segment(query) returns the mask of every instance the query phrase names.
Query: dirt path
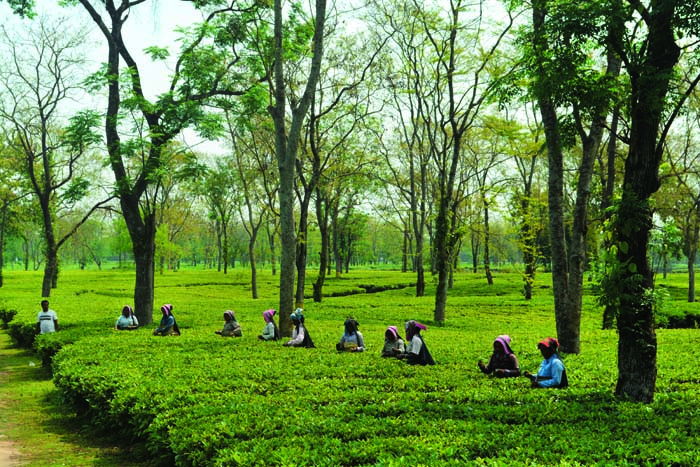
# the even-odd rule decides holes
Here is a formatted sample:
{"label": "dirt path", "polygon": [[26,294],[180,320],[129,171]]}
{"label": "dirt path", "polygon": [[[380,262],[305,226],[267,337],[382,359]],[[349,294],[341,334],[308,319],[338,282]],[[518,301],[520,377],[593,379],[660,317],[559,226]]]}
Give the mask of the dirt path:
{"label": "dirt path", "polygon": [[[6,434],[9,429],[8,411],[12,410],[12,401],[8,401],[5,396],[0,399],[0,467],[17,467],[21,466],[21,456],[14,443]],[[8,355],[7,343],[4,338],[0,349],[0,389],[7,386],[12,376],[12,370],[9,364],[10,357]]]}
{"label": "dirt path", "polygon": [[4,439],[4,435],[0,435],[0,467],[17,467],[21,465],[19,460],[20,458],[19,454],[14,447],[13,443],[11,441]]}

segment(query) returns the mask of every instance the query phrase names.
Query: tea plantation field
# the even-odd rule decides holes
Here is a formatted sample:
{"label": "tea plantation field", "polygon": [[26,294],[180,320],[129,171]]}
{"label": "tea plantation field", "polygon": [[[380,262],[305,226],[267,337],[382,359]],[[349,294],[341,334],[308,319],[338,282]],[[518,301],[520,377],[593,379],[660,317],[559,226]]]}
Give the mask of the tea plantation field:
{"label": "tea plantation field", "polygon": [[[206,466],[537,466],[621,465],[700,466],[700,383],[698,330],[659,330],[658,379],[655,403],[644,405],[614,399],[617,337],[615,331],[600,331],[601,313],[590,296],[585,297],[581,355],[564,356],[571,387],[564,390],[532,390],[525,378],[497,379],[480,374],[476,362],[488,358],[494,337],[508,333],[523,370],[536,371],[541,358],[535,344],[544,337],[556,335],[549,275],[539,275],[534,299],[526,303],[520,294],[521,278],[516,274],[499,274],[490,288],[480,275],[460,273],[448,299],[447,320],[443,327],[432,324],[433,287],[425,298],[414,298],[413,275],[382,271],[352,271],[341,279],[330,279],[323,303],[306,302],[307,325],[317,349],[284,348],[281,343],[260,342],[256,337],[263,328],[262,310],[277,307],[278,279],[263,271],[257,300],[251,299],[247,271],[235,270],[227,275],[208,271],[167,273],[156,277],[156,304],[172,303],[182,337],[153,337],[149,327],[126,333],[112,330],[122,306],[131,302],[134,275],[124,272],[66,271],[50,300],[62,329],[54,335],[38,337],[34,345],[46,359],[60,348],[53,360],[53,379],[64,400],[95,429],[146,445],[145,465]],[[428,325],[423,337],[438,365],[432,367],[415,367],[379,357],[387,325],[401,326],[410,318]],[[11,325],[18,336],[33,324],[39,307],[41,274],[10,272],[0,293],[0,307],[19,310]],[[363,354],[341,354],[335,351],[345,317],[358,319],[368,350]],[[667,308],[698,313],[698,304],[683,303],[684,275],[668,278]],[[222,312],[233,308],[243,328],[243,338],[223,338],[213,333],[223,326]],[[366,294],[367,285],[394,289]]]}

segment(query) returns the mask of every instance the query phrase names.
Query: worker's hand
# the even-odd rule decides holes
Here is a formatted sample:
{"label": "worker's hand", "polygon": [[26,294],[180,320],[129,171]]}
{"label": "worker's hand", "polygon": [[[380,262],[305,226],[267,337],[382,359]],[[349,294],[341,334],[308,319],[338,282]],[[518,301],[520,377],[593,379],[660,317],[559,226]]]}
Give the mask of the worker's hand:
{"label": "worker's hand", "polygon": [[506,374],[504,369],[497,369],[493,371],[495,376],[500,378],[505,377]]}
{"label": "worker's hand", "polygon": [[479,360],[478,363],[478,367],[483,370],[485,367],[485,366],[482,360]]}

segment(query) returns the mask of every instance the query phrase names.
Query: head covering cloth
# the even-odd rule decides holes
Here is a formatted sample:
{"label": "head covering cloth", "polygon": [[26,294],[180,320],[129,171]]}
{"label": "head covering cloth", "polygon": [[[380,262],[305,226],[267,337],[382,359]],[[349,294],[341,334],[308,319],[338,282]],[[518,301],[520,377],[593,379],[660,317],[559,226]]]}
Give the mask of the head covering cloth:
{"label": "head covering cloth", "polygon": [[263,316],[265,322],[268,323],[273,322],[273,319],[276,312],[277,311],[273,309],[269,309],[262,312],[262,316]]}
{"label": "head covering cloth", "polygon": [[304,319],[303,310],[302,308],[297,308],[290,316],[291,320],[297,323],[304,323]]}
{"label": "head covering cloth", "polygon": [[229,320],[236,320],[234,312],[232,310],[228,310],[224,312],[224,319],[226,319],[228,317]]}
{"label": "head covering cloth", "polygon": [[499,342],[502,346],[506,355],[514,354],[513,353],[513,352],[509,345],[511,341],[511,339],[509,335],[499,335],[494,341],[494,343]]}
{"label": "head covering cloth", "polygon": [[359,322],[352,318],[348,318],[344,323],[345,333],[348,335],[352,335],[357,333],[359,326]]}
{"label": "head covering cloth", "polygon": [[387,327],[386,331],[389,332],[394,336],[394,340],[396,340],[400,338],[397,327],[395,326],[391,326]]}
{"label": "head covering cloth", "polygon": [[555,352],[558,350],[559,344],[557,338],[548,337],[537,343],[538,348],[541,346],[548,348]]}

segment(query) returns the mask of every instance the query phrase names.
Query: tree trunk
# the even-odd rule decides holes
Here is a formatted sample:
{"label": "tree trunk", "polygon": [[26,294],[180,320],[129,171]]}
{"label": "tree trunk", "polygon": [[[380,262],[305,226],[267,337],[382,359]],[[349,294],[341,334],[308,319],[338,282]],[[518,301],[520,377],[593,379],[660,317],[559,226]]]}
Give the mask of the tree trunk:
{"label": "tree trunk", "polygon": [[628,156],[626,160],[622,197],[614,228],[619,247],[618,260],[622,268],[620,307],[618,313],[618,375],[616,395],[628,397],[636,401],[647,403],[653,402],[657,372],[656,362],[657,344],[654,326],[654,306],[650,296],[653,292],[653,275],[647,257],[653,210],[649,203],[650,196],[657,191],[660,185],[658,174],[663,152],[663,142],[658,137],[670,82],[680,55],[680,49],[675,42],[673,23],[677,1],[653,2],[653,10],[648,19],[648,34],[646,55],[643,65],[629,70],[632,96],[630,142]]}
{"label": "tree trunk", "polygon": [[406,228],[404,228],[403,232],[402,255],[402,267],[401,272],[405,274],[408,270],[408,248],[409,236]]}
{"label": "tree trunk", "polygon": [[250,239],[248,247],[249,256],[250,260],[251,274],[251,290],[253,299],[258,299],[257,280],[257,272],[255,252],[255,246],[257,235],[257,229],[255,229],[253,234]]}
{"label": "tree trunk", "polygon": [[[564,227],[564,208],[563,189],[564,183],[563,156],[555,107],[546,80],[542,78],[535,85],[535,92],[540,110],[542,122],[545,132],[548,157],[548,194],[549,216],[553,290],[554,298],[557,335],[566,334],[565,323],[568,318],[568,275],[567,252]],[[538,63],[544,63],[544,57],[549,47],[546,37],[542,30],[544,24],[546,12],[546,1],[539,0],[533,3],[533,25],[534,31],[533,46]],[[537,71],[537,75],[544,78],[547,74],[543,68]]]}
{"label": "tree trunk", "polygon": [[302,125],[309,108],[320,72],[323,49],[323,41],[326,11],[326,0],[316,0],[315,23],[313,42],[313,56],[309,75],[304,93],[296,108],[292,108],[292,120],[289,132],[286,131],[286,96],[283,51],[283,17],[282,0],[274,0],[274,105],[268,109],[272,116],[275,129],[275,147],[280,178],[279,200],[280,204],[280,231],[281,245],[279,325],[281,336],[290,336],[292,329],[290,316],[294,308],[294,280],[296,249],[294,218],[294,186],[296,158]]}
{"label": "tree trunk", "polygon": [[[616,147],[618,126],[619,120],[620,106],[616,105],[613,110],[610,128],[608,145],[606,149],[607,160],[606,163],[607,172],[605,175],[601,174],[601,179],[603,187],[603,193],[601,201],[600,211],[603,212],[603,224],[607,223],[611,218],[611,214],[608,209],[612,204],[612,200],[614,192],[616,169],[615,164],[616,158]],[[615,309],[609,304],[604,307],[602,329],[612,329],[615,321]],[[611,247],[611,243],[609,239],[604,236],[603,243],[603,251],[609,251]]]}
{"label": "tree trunk", "polygon": [[480,245],[478,233],[473,230],[471,232],[471,242],[472,264],[472,270],[475,275],[478,271],[478,259],[480,251]]}
{"label": "tree trunk", "polygon": [[417,281],[416,282],[416,297],[423,297],[425,294],[425,271],[423,262],[424,262],[423,256],[424,242],[423,234],[418,232],[424,230],[418,225],[418,221],[414,221],[415,248],[414,261]]}
{"label": "tree trunk", "polygon": [[7,223],[7,215],[10,202],[6,199],[3,200],[0,223],[0,288],[2,288],[4,284],[4,278],[3,274],[4,266],[4,254],[5,238],[5,234]]}
{"label": "tree trunk", "polygon": [[46,263],[45,265],[42,286],[42,297],[49,298],[58,266],[57,250],[53,228],[53,220],[47,203],[45,208],[42,201],[42,208],[44,220],[45,252]]}
{"label": "tree trunk", "polygon": [[[155,259],[155,239],[156,227],[155,214],[145,215],[142,220],[139,212],[130,212],[125,218],[132,242],[136,272],[134,295],[134,312],[141,326],[153,323],[154,293]],[[124,202],[121,207],[124,211]]]}
{"label": "tree trunk", "polygon": [[308,229],[308,213],[309,199],[304,199],[300,205],[299,220],[296,244],[296,257],[295,261],[296,267],[297,277],[295,297],[296,306],[303,308],[306,272],[306,268],[308,247],[307,243]]}
{"label": "tree trunk", "polygon": [[489,285],[493,285],[493,278],[490,265],[490,237],[489,216],[489,212],[488,205],[485,205],[484,210],[484,229],[485,227],[484,236],[484,268],[488,286]]}
{"label": "tree trunk", "polygon": [[326,205],[324,210],[324,201],[318,189],[316,195],[316,215],[318,222],[321,239],[321,250],[319,254],[319,273],[317,278],[313,285],[313,300],[317,303],[321,303],[323,296],[323,288],[325,281],[326,273],[330,256],[330,236],[328,222],[329,218],[328,213],[328,206]]}
{"label": "tree trunk", "polygon": [[693,232],[689,245],[687,259],[688,281],[688,294],[687,296],[689,304],[695,302],[695,271],[694,266],[697,255],[698,248],[697,246],[700,239],[700,203],[695,213],[692,232]]}

